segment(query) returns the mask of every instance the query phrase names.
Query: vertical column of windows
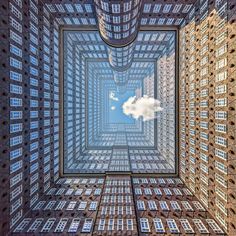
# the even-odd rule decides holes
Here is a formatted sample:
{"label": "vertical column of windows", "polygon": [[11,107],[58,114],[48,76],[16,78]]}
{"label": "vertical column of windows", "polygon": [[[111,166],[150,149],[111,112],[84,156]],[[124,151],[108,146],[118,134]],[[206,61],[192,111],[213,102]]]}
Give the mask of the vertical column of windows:
{"label": "vertical column of windows", "polygon": [[52,53],[51,48],[53,46],[53,42],[52,38],[54,33],[50,29],[50,16],[48,11],[44,6],[42,10],[43,12],[43,24],[41,25],[42,29],[43,46],[43,50],[42,57],[43,58],[42,69],[43,82],[41,83],[43,94],[44,99],[41,103],[43,107],[42,116],[43,118],[42,125],[44,128],[41,134],[43,137],[42,146],[43,144],[43,160],[42,164],[44,168],[43,169],[43,173],[44,177],[43,181],[44,185],[44,191],[45,193],[50,186],[50,169],[53,164],[53,146],[50,144],[53,142],[53,138],[56,138],[56,135],[51,136],[51,132],[50,127],[53,123],[53,119],[54,115],[57,116],[56,111],[53,110],[53,84],[51,84],[52,79],[51,75],[53,72],[51,66],[52,62],[51,57]]}
{"label": "vertical column of windows", "polygon": [[[53,173],[53,177],[55,182],[59,177],[59,27],[57,23],[51,19],[51,23],[50,27],[51,31],[51,38],[53,41],[53,47],[51,50],[51,54],[53,57],[53,63],[51,58],[51,63],[53,66],[53,77],[50,78],[52,90],[51,91],[51,95],[53,98],[53,103],[51,103],[51,106],[53,106],[53,115],[51,110],[51,115],[54,117],[51,119],[51,123],[53,123],[53,127],[51,129],[53,136],[54,147],[53,150],[53,166],[54,164]],[[48,126],[48,122],[45,121],[45,125]],[[48,55],[45,55],[45,58],[48,58]]]}
{"label": "vertical column of windows", "polygon": [[22,206],[23,200],[23,187],[22,183],[23,175],[23,167],[24,163],[23,158],[23,145],[24,138],[22,134],[23,132],[23,64],[23,36],[22,38],[23,30],[23,13],[22,4],[23,4],[21,0],[16,1],[12,0],[13,1],[9,1],[9,23],[10,37],[9,41],[10,49],[10,87],[9,85],[10,93],[9,105],[10,115],[10,144],[9,142],[10,150],[9,158],[10,164],[10,216],[11,220],[10,227],[14,227],[15,223],[19,221],[23,214]]}
{"label": "vertical column of windows", "polygon": [[[74,85],[73,81],[74,77],[73,72],[73,40],[68,33],[64,33],[64,76],[63,74],[65,83],[63,87],[64,93],[64,115],[64,144],[65,142],[64,155],[66,156],[67,160],[64,165],[66,166],[63,166],[67,169],[71,167],[73,163],[74,153],[74,136],[73,117],[75,111],[74,110],[74,95],[75,97],[74,89]],[[80,89],[79,92],[81,92]]]}
{"label": "vertical column of windows", "polygon": [[[228,109],[228,123],[224,122],[227,132],[227,136],[224,132],[224,137],[227,137],[227,147],[220,148],[221,150],[220,154],[223,160],[218,160],[227,167],[227,177],[224,173],[225,178],[224,178],[228,185],[227,195],[227,199],[228,205],[227,204],[228,212],[228,218],[226,223],[228,223],[228,230],[229,234],[236,234],[236,213],[236,185],[235,187],[236,178],[235,174],[236,160],[235,130],[236,118],[236,107],[235,109],[236,102],[235,97],[236,79],[236,68],[235,70],[236,63],[236,47],[235,43],[236,27],[236,20],[235,22],[236,14],[236,7],[234,2],[228,1],[227,6],[224,6],[225,3],[219,6],[218,14],[220,14],[222,8],[226,7],[228,9],[223,13],[226,14],[227,12],[227,21],[223,21],[227,26],[227,39],[224,39],[224,42],[222,42],[222,46],[218,49],[219,54],[224,53],[227,47],[227,53],[222,55],[222,57],[227,58],[227,72],[225,67],[222,73],[227,73],[227,78],[224,84],[227,86],[227,90],[224,96],[228,99],[227,103]],[[224,161],[224,156],[227,160],[227,162]],[[222,188],[222,191],[226,192]]]}
{"label": "vertical column of windows", "polygon": [[[213,133],[212,138],[213,147],[211,148],[210,153],[215,157],[213,162],[211,164],[214,170],[210,170],[210,175],[215,175],[214,184],[211,188],[214,192],[214,196],[210,191],[211,196],[210,200],[215,205],[211,209],[212,213],[223,226],[226,230],[227,225],[228,209],[226,208],[228,197],[223,194],[227,192],[227,188],[220,183],[218,177],[219,176],[224,179],[225,183],[228,184],[228,153],[227,155],[229,141],[228,136],[224,131],[231,132],[228,131],[229,111],[229,101],[230,97],[228,92],[230,84],[230,80],[228,78],[228,45],[227,6],[227,1],[220,2],[216,2],[215,5],[216,11],[210,23],[215,25],[210,31],[211,35],[214,35],[215,40],[210,42],[210,47],[215,49],[211,54],[214,62],[211,69],[213,73],[212,79],[214,84],[212,91],[214,98],[214,111],[209,118],[215,121],[211,128]],[[225,114],[227,119],[218,119],[215,114]],[[234,141],[232,145],[235,145]]]}
{"label": "vertical column of windows", "polygon": [[[180,167],[179,168],[180,174],[182,178],[183,179],[188,182],[187,178],[186,167],[188,163],[186,161],[187,154],[186,149],[186,137],[187,129],[186,125],[188,121],[188,117],[186,116],[187,96],[186,74],[186,36],[186,31],[185,27],[181,28],[180,31],[179,36],[180,34],[179,42],[180,40],[179,52],[180,72],[179,71],[180,76],[179,89],[179,131],[180,134],[179,141],[179,157],[180,161],[179,162]],[[194,132],[191,132],[191,135],[194,135]]]}
{"label": "vertical column of windows", "polygon": [[[196,28],[197,32],[195,41],[196,43],[195,47],[185,48],[184,61],[181,58],[181,76],[180,80],[183,81],[189,78],[194,83],[190,84],[186,81],[187,86],[185,94],[189,93],[189,100],[183,97],[186,101],[180,100],[180,109],[182,105],[189,114],[189,117],[196,117],[195,121],[191,118],[188,126],[184,127],[184,119],[181,115],[180,130],[181,128],[181,162],[184,166],[181,170],[181,175],[185,182],[201,201],[217,219],[225,229],[234,230],[228,222],[233,218],[226,206],[229,199],[228,191],[232,192],[231,190],[233,186],[230,183],[235,181],[231,178],[229,180],[230,167],[235,154],[234,147],[235,146],[233,129],[235,115],[233,86],[234,80],[230,79],[232,74],[232,70],[235,66],[233,60],[230,56],[234,54],[235,50],[228,50],[231,45],[230,40],[234,34],[231,27],[228,27],[231,17],[235,14],[230,11],[233,7],[230,2],[224,1],[216,1],[212,2],[198,1],[186,20],[188,24],[183,25],[180,34],[188,36],[180,40],[182,45],[189,45],[191,41],[191,25],[198,21]],[[182,72],[183,66],[191,68],[186,72]],[[186,159],[188,159],[189,166],[186,165]],[[196,61],[196,67],[191,65]],[[191,71],[196,74],[191,76]],[[195,95],[190,91],[195,90]],[[186,145],[183,143],[186,139]],[[189,106],[183,106],[188,104],[189,101]],[[189,149],[185,146],[188,145]]]}
{"label": "vertical column of windows", "polygon": [[157,114],[158,119],[157,126],[157,145],[158,149],[163,157],[167,160],[169,167],[167,165],[167,169],[173,169],[175,164],[175,120],[175,59],[175,38],[173,35],[170,40],[169,45],[165,51],[163,51],[162,55],[158,61],[157,64],[158,82],[157,86],[158,90],[157,99],[161,101],[161,106],[165,109]]}
{"label": "vertical column of windows", "polygon": [[83,55],[81,59],[81,67],[80,65],[81,73],[81,85],[83,89],[84,92],[81,95],[81,134],[80,132],[81,140],[81,145],[82,151],[84,151],[86,147],[86,139],[85,135],[86,131],[85,132],[86,126],[86,107],[86,98],[85,87],[86,87],[85,83],[86,79],[86,75],[85,71],[86,71],[85,57]]}
{"label": "vertical column of windows", "polygon": [[83,93],[82,91],[86,88],[82,86],[81,77],[81,69],[80,62],[81,58],[79,50],[76,50],[75,55],[75,82],[76,80],[75,91],[76,92],[75,109],[76,125],[75,146],[76,154],[80,152],[81,146],[81,116],[82,118],[81,111],[81,94]]}
{"label": "vertical column of windows", "polygon": [[29,196],[30,194],[30,207],[36,202],[39,197],[38,195],[39,183],[39,171],[38,173],[39,165],[39,135],[40,137],[39,126],[40,126],[39,119],[40,115],[39,110],[40,105],[39,100],[40,95],[39,90],[40,83],[39,82],[39,76],[40,56],[39,49],[38,44],[39,46],[39,29],[38,31],[39,23],[38,8],[36,0],[29,0],[29,36],[30,40],[29,45],[30,50],[29,57],[29,69],[30,73],[29,79],[30,101],[30,113],[29,126],[30,132],[29,136],[30,142],[29,147],[30,145],[30,164],[29,171],[30,179],[29,183],[30,189]]}
{"label": "vertical column of windows", "polygon": [[199,87],[201,89],[197,92],[196,101],[198,104],[198,112],[197,116],[198,120],[196,120],[197,126],[195,127],[199,127],[199,131],[196,131],[198,141],[196,143],[197,152],[197,156],[200,156],[199,160],[196,161],[196,166],[200,167],[199,168],[198,175],[199,180],[196,184],[195,188],[200,189],[200,193],[196,192],[197,195],[204,205],[207,207],[209,206],[209,190],[208,192],[209,184],[208,180],[209,168],[209,149],[211,148],[209,145],[209,130],[211,127],[211,123],[209,122],[209,118],[211,111],[209,108],[214,102],[210,96],[212,89],[210,85],[211,81],[209,74],[210,69],[209,62],[210,58],[209,49],[209,18],[205,16],[208,14],[208,3],[199,2],[199,6],[200,12],[195,12],[196,16],[198,13],[200,16],[200,23],[197,27],[198,32],[196,39],[197,41],[196,46],[199,52],[195,53],[196,58],[198,58],[196,70],[196,78],[200,78],[199,82],[196,80],[196,87]]}

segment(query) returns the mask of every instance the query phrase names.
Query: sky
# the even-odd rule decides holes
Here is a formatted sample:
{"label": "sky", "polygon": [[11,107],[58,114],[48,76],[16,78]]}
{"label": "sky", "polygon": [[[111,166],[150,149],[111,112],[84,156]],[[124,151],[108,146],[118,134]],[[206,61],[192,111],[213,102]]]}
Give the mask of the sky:
{"label": "sky", "polygon": [[123,112],[123,110],[122,105],[127,101],[129,97],[135,96],[135,91],[127,91],[126,93],[122,94],[120,94],[115,91],[110,91],[109,96],[109,122],[112,123],[116,123],[133,124],[135,121],[135,119],[130,116],[125,115]]}

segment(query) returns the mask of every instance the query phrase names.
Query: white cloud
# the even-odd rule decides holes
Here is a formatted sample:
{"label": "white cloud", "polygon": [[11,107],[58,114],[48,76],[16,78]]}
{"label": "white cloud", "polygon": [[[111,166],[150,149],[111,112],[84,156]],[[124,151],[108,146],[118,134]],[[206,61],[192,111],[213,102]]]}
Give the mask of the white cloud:
{"label": "white cloud", "polygon": [[164,109],[160,107],[160,101],[157,100],[151,97],[144,95],[143,97],[139,98],[134,97],[130,97],[123,105],[122,107],[123,109],[123,113],[127,115],[131,115],[134,119],[139,119],[137,118],[143,117],[143,121],[151,120],[156,118],[156,112],[162,111]]}
{"label": "white cloud", "polygon": [[109,94],[109,97],[111,100],[118,101],[120,100],[116,97],[115,98],[115,93],[111,91]]}
{"label": "white cloud", "polygon": [[111,110],[115,110],[117,108],[115,106],[111,106]]}

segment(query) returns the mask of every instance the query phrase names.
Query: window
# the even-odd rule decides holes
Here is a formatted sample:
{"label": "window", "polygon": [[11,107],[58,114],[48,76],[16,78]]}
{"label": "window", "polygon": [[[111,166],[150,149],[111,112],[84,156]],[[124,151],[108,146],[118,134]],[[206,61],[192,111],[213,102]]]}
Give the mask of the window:
{"label": "window", "polygon": [[215,187],[216,194],[224,200],[227,201],[227,195],[223,189],[219,187]]}
{"label": "window", "polygon": [[38,227],[39,228],[43,221],[43,218],[39,218],[37,219],[32,223],[27,232],[33,232],[37,231]]}
{"label": "window", "polygon": [[227,145],[227,139],[219,136],[216,136],[215,139],[216,144],[226,147]]}
{"label": "window", "polygon": [[74,189],[68,189],[65,194],[66,195],[72,195],[74,191]]}
{"label": "window", "polygon": [[225,174],[227,174],[227,168],[223,163],[216,161],[215,160],[215,165],[216,169],[217,169]]}
{"label": "window", "polygon": [[68,233],[75,233],[79,230],[78,229],[80,223],[80,219],[78,218],[74,218],[72,221],[72,222],[68,230]]}
{"label": "window", "polygon": [[16,162],[10,165],[10,172],[11,174],[17,171],[22,168],[22,161],[17,161],[19,162]]}
{"label": "window", "polygon": [[197,228],[200,233],[204,234],[209,233],[209,232],[203,223],[200,219],[194,219],[191,221],[193,221]]}
{"label": "window", "polygon": [[215,88],[215,93],[218,94],[226,93],[227,89],[227,86],[225,85],[220,85]]}
{"label": "window", "polygon": [[[223,32],[219,35],[218,36],[216,39],[216,45],[217,45],[224,41],[227,37],[227,33],[225,32]],[[216,54],[217,56],[219,52],[217,50]]]}
{"label": "window", "polygon": [[123,232],[123,219],[117,219],[117,230],[122,230]]}
{"label": "window", "polygon": [[62,210],[66,204],[66,201],[59,201],[59,202],[55,208],[55,210]]}
{"label": "window", "polygon": [[187,233],[194,233],[194,231],[189,222],[187,219],[179,219],[180,222],[182,227],[183,227],[183,228],[186,234]]}
{"label": "window", "polygon": [[89,210],[92,211],[96,211],[97,207],[97,201],[95,202],[91,202],[90,205]]}
{"label": "window", "polygon": [[192,201],[193,204],[196,209],[200,211],[206,211],[204,207],[202,206],[200,202],[196,201]]}
{"label": "window", "polygon": [[22,179],[23,174],[22,173],[18,173],[20,174],[14,175],[15,176],[11,177],[10,182],[10,187],[12,187],[21,181]]}
{"label": "window", "polygon": [[215,151],[215,155],[220,158],[224,160],[227,160],[227,153],[224,151],[216,148]]}
{"label": "window", "polygon": [[227,182],[224,178],[224,176],[220,175],[217,173],[215,173],[215,175],[216,181],[224,187],[227,187]]}
{"label": "window", "polygon": [[81,202],[80,203],[78,209],[79,210],[85,210],[86,206],[87,206],[87,202],[83,201]]}
{"label": "window", "polygon": [[107,208],[107,206],[103,206],[101,211],[101,215],[106,215],[107,213],[108,206]]}
{"label": "window", "polygon": [[218,119],[224,120],[227,119],[227,112],[223,111],[216,111],[215,114],[215,118]]}
{"label": "window", "polygon": [[[108,219],[108,225],[107,230],[110,231],[114,230],[114,219]],[[123,224],[123,220],[122,223]],[[123,225],[121,226],[123,227]],[[120,223],[121,223],[121,222],[120,221]]]}
{"label": "window", "polygon": [[55,218],[49,218],[44,225],[41,231],[42,232],[49,232],[53,226],[56,220]]}
{"label": "window", "polygon": [[226,79],[227,77],[227,71],[223,71],[225,72],[221,72],[217,74],[216,75],[216,79],[215,77],[216,82],[222,81]]}
{"label": "window", "polygon": [[60,190],[59,188],[55,195],[59,195],[64,194],[62,193],[66,190],[64,188],[60,188]]}
{"label": "window", "polygon": [[10,98],[10,106],[15,107],[21,107],[22,105],[22,99],[16,98]]}
{"label": "window", "polygon": [[69,204],[66,209],[67,210],[73,210],[75,208],[76,202],[77,201],[72,201],[70,202],[69,203]]}
{"label": "window", "polygon": [[17,187],[12,190],[10,194],[10,200],[12,200],[18,196],[22,191],[22,185],[21,185]]}
{"label": "window", "polygon": [[147,195],[152,195],[152,192],[150,188],[144,188],[144,193]]}
{"label": "window", "polygon": [[152,178],[149,179],[150,183],[154,184],[158,184],[157,183],[156,179]]}
{"label": "window", "polygon": [[22,19],[22,15],[20,11],[13,5],[10,3],[10,5],[11,13],[15,16],[21,21]]}
{"label": "window", "polygon": [[217,234],[223,234],[224,232],[223,231],[213,219],[206,219],[206,221],[212,230]]}
{"label": "window", "polygon": [[82,194],[83,190],[84,189],[77,189],[75,192],[76,197],[77,196]]}
{"label": "window", "polygon": [[88,196],[91,195],[92,191],[92,189],[86,189],[85,193],[83,194],[86,195]]}
{"label": "window", "polygon": [[20,23],[14,19],[15,18],[10,17],[10,23],[12,27],[21,33],[22,33],[22,27]]}
{"label": "window", "polygon": [[208,118],[208,111],[200,111],[200,117],[203,118]]}
{"label": "window", "polygon": [[174,219],[167,219],[166,221],[171,233],[180,233],[180,232]]}
{"label": "window", "polygon": [[165,188],[163,189],[164,191],[166,196],[171,196],[172,194],[171,190],[169,188]]}
{"label": "window", "polygon": [[220,107],[228,105],[227,104],[227,98],[219,98],[221,99],[216,99],[215,102],[215,106],[219,106]]}
{"label": "window", "polygon": [[99,220],[98,231],[103,231],[105,228],[105,219],[101,219]]}
{"label": "window", "polygon": [[215,124],[215,131],[223,133],[226,133],[227,130],[227,126],[224,124]]}
{"label": "window", "polygon": [[142,191],[141,188],[135,188],[135,194],[138,195],[142,195]]}
{"label": "window", "polygon": [[18,123],[16,124],[11,124],[10,127],[10,133],[13,133],[22,131],[22,123]]}
{"label": "window", "polygon": [[189,189],[185,188],[182,189],[184,193],[188,196],[193,196],[193,195]]}
{"label": "window", "polygon": [[22,86],[14,85],[15,84],[10,84],[10,92],[16,94],[22,94]]}
{"label": "window", "polygon": [[10,57],[10,66],[12,66],[13,67],[21,70],[22,68],[22,62],[14,58]]}
{"label": "window", "polygon": [[12,44],[10,44],[10,52],[17,56],[22,57],[22,50],[16,46]]}
{"label": "window", "polygon": [[181,207],[179,205],[177,201],[170,201],[171,207],[172,207],[174,211],[181,211]]}
{"label": "window", "polygon": [[22,82],[22,75],[16,72],[12,71],[10,71],[10,79],[14,80],[15,81]]}
{"label": "window", "polygon": [[142,233],[146,233],[150,232],[150,230],[149,223],[147,218],[140,218],[140,225],[141,231]]}
{"label": "window", "polygon": [[43,205],[47,202],[45,201],[42,201],[38,202],[38,204],[32,209],[34,210],[38,210],[42,209]]}
{"label": "window", "polygon": [[200,132],[200,135],[201,139],[208,140],[208,134],[204,132]]}
{"label": "window", "polygon": [[165,233],[165,230],[161,219],[157,218],[154,218],[153,221],[155,229],[156,232],[159,233]]}
{"label": "window", "polygon": [[155,188],[153,189],[156,195],[158,196],[162,196],[162,193],[160,188]]}
{"label": "window", "polygon": [[95,189],[94,194],[94,196],[100,195],[101,193],[101,189],[99,188],[100,189]]}
{"label": "window", "polygon": [[112,4],[112,13],[120,13],[120,4]]}
{"label": "window", "polygon": [[189,202],[185,201],[181,201],[181,202],[183,206],[186,210],[187,211],[194,211],[194,210],[191,206]]}
{"label": "window", "polygon": [[181,193],[180,189],[176,188],[173,188],[174,194],[177,196],[182,196],[182,191]]}
{"label": "window", "polygon": [[208,156],[204,153],[200,153],[200,156],[201,160],[205,161],[203,162],[208,162]]}
{"label": "window", "polygon": [[16,228],[14,231],[15,232],[20,232],[24,230],[27,226],[31,220],[31,218],[25,218]]}
{"label": "window", "polygon": [[55,204],[57,202],[55,201],[49,201],[47,205],[45,206],[44,210],[51,210]]}
{"label": "window", "polygon": [[147,209],[145,207],[144,201],[140,200],[137,201],[137,206],[138,210],[142,211]]}
{"label": "window", "polygon": [[17,34],[11,30],[10,31],[10,38],[15,42],[20,45],[22,45],[22,37]]}
{"label": "window", "polygon": [[88,218],[87,219],[86,218],[81,231],[83,233],[90,233],[92,228],[93,220],[94,219]]}
{"label": "window", "polygon": [[127,219],[127,230],[131,230],[132,232],[133,228],[133,219]]}
{"label": "window", "polygon": [[68,219],[67,218],[64,218],[60,219],[60,220],[55,229],[54,232],[63,232],[65,228],[68,221]]}
{"label": "window", "polygon": [[155,201],[151,200],[148,201],[148,206],[150,210],[157,210],[157,206]]}
{"label": "window", "polygon": [[115,206],[110,206],[109,216],[110,215],[115,215]]}
{"label": "window", "polygon": [[205,151],[208,151],[208,145],[204,143],[201,142],[200,144],[200,148]]}
{"label": "window", "polygon": [[169,208],[166,202],[167,201],[160,201],[159,203],[162,210],[165,211],[169,211]]}

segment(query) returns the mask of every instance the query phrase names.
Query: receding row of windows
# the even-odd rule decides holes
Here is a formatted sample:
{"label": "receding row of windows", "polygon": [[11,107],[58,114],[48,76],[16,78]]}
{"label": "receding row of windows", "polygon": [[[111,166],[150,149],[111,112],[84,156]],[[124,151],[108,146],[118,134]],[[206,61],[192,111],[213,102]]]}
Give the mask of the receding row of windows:
{"label": "receding row of windows", "polygon": [[136,184],[158,184],[162,185],[169,184],[183,184],[182,180],[181,180],[178,178],[139,178],[141,179],[137,178],[133,178],[133,183]]}
{"label": "receding row of windows", "polygon": [[[144,200],[137,200],[137,208],[139,211],[143,211],[147,210],[156,211],[158,210],[158,206],[159,204],[159,209],[163,211],[171,211],[169,210],[178,211],[182,211],[183,209],[187,211],[194,211],[194,209],[195,208],[197,210],[201,211],[205,211],[204,207],[197,201],[190,202],[194,205],[194,208],[191,205],[189,201],[172,201],[166,202],[168,201],[162,201],[150,200],[146,201],[146,205]],[[181,202],[181,206],[180,203],[180,202]]]}
{"label": "receding row of windows", "polygon": [[[15,120],[22,119],[22,111],[11,111],[10,114],[10,118],[11,120]],[[22,105],[22,99],[15,98],[11,98],[11,104],[15,106],[13,107],[17,107]],[[38,118],[38,110],[34,110],[36,111],[30,111],[30,118],[32,119],[34,118]],[[44,117],[49,117],[50,115],[50,110],[46,111],[45,109],[44,113]],[[56,114],[59,112],[57,111],[54,113]]]}
{"label": "receding row of windows", "polygon": [[[191,220],[196,227],[200,234],[208,234],[209,232],[205,224],[199,219],[193,219]],[[166,222],[168,227],[171,233],[181,233],[181,232],[177,224],[175,219],[166,218]],[[140,229],[142,233],[147,233],[151,232],[151,228],[150,226],[149,219],[147,218],[140,218]],[[164,226],[163,225],[162,219],[158,218],[153,218],[153,223],[156,233],[165,233],[166,231]],[[186,219],[179,219],[180,224],[182,227],[185,233],[193,233],[196,231],[194,231],[191,223]],[[213,219],[206,219],[206,222],[215,233],[223,233],[223,231]]]}
{"label": "receding row of windows", "polygon": [[141,188],[137,188],[135,187],[134,189],[135,195],[153,195],[153,193],[158,196],[162,196],[164,192],[164,195],[168,196],[177,195],[175,196],[191,195],[191,193],[185,188],[184,188],[180,190],[180,188],[152,188],[154,189],[148,188],[143,188],[143,191]]}
{"label": "receding row of windows", "polygon": [[73,210],[75,209],[81,211],[85,210],[86,209],[90,211],[96,211],[98,206],[98,202],[96,201],[89,202],[85,201],[79,201],[81,202],[75,201],[68,201],[70,202],[64,201],[58,201],[60,202],[54,201],[49,201],[47,204],[46,201],[41,201],[32,209],[35,210],[62,210],[64,209],[70,211],[68,210]]}
{"label": "receding row of windows", "polygon": [[133,223],[133,219],[126,219],[125,222],[122,218],[120,219],[100,219],[99,222],[97,230],[99,231],[103,231],[108,230],[108,231],[119,230],[133,231],[134,229]]}
{"label": "receding row of windows", "polygon": [[52,188],[45,194],[50,195],[63,195],[61,194],[69,195],[73,195],[77,196],[82,195],[88,196],[92,195],[97,196],[101,194],[101,188],[97,188],[93,190],[94,189],[89,188],[85,189],[81,188],[79,188],[75,190],[71,188],[70,188],[67,190],[64,188],[55,189],[57,188]]}
{"label": "receding row of windows", "polygon": [[[36,218],[31,224],[29,223],[33,220],[30,218],[26,218],[22,221],[21,221],[19,225],[15,228],[14,232],[35,232],[39,230],[41,233],[50,232],[52,228],[55,224],[57,220],[56,218],[50,218],[45,221],[45,219],[43,218]],[[80,222],[82,222],[80,218],[73,218],[70,224],[69,223],[69,227],[66,231],[69,233],[77,233],[80,225]],[[82,226],[81,233],[90,233],[92,229],[93,223],[93,219],[91,218],[85,218],[83,222],[84,222]],[[71,220],[67,218],[61,218],[59,222],[58,222],[54,231],[52,232],[64,232],[68,222]],[[38,229],[41,228],[40,230]]]}

